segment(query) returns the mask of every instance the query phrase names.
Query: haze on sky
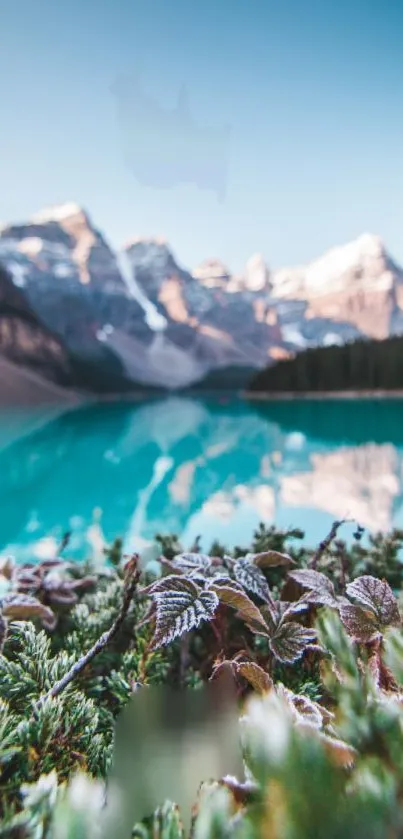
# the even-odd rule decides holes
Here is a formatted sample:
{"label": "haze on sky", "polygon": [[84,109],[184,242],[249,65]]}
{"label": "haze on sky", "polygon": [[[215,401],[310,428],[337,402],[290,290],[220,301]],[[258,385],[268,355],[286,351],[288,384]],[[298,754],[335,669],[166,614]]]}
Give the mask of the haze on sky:
{"label": "haze on sky", "polygon": [[166,237],[182,263],[191,267],[208,256],[219,256],[237,271],[252,253],[261,251],[273,267],[311,260],[333,245],[349,241],[365,231],[379,233],[395,257],[403,262],[401,195],[403,191],[403,53],[401,49],[403,6],[399,0],[341,0],[336,4],[319,0],[203,0],[119,0],[90,0],[56,4],[51,0],[15,0],[0,9],[0,221],[21,221],[45,205],[73,200],[84,206],[115,247],[134,235]]}

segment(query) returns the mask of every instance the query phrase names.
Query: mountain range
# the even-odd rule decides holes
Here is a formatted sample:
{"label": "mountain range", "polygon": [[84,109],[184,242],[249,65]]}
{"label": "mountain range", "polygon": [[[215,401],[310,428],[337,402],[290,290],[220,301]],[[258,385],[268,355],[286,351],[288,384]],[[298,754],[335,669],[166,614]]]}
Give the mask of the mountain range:
{"label": "mountain range", "polygon": [[0,226],[0,358],[4,363],[1,401],[18,399],[18,381],[23,400],[28,373],[31,392],[33,379],[52,383],[55,400],[63,393],[90,391],[113,394],[147,389],[174,390],[197,388],[241,389],[256,370],[308,347],[342,343],[360,337],[379,339],[403,332],[403,270],[388,254],[380,238],[368,233],[345,245],[336,247],[308,265],[271,270],[259,253],[251,257],[242,273],[236,275],[218,259],[209,259],[191,271],[181,267],[167,241],[155,238],[134,238],[116,253],[84,209],[73,202],[45,209],[24,222]]}

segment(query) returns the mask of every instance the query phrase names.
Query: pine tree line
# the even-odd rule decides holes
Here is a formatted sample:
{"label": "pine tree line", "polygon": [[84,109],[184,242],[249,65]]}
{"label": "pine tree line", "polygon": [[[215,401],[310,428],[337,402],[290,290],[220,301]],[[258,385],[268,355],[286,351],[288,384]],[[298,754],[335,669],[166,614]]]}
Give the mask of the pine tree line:
{"label": "pine tree line", "polygon": [[361,390],[395,390],[403,388],[403,337],[395,337],[381,341],[359,340],[344,345],[310,349],[300,353],[291,359],[285,360],[267,368],[257,374],[249,386],[251,392],[307,392]]}

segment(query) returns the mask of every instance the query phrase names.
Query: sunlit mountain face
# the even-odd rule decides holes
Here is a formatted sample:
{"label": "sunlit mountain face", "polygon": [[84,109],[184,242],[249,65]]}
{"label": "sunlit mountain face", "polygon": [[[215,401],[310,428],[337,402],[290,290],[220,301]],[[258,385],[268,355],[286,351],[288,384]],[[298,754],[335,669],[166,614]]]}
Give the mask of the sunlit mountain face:
{"label": "sunlit mountain face", "polygon": [[349,242],[335,246],[306,265],[271,269],[261,254],[253,254],[239,274],[218,259],[206,258],[199,266],[185,268],[170,243],[159,237],[132,237],[116,251],[84,207],[72,202],[43,209],[24,221],[0,225],[0,376],[3,386],[0,392],[0,405],[44,403],[52,395],[59,400],[86,392],[117,394],[148,389],[172,393],[194,389],[204,393],[243,390],[259,370],[310,347],[325,347],[361,338],[380,339],[403,334],[403,271],[378,235],[366,233]]}
{"label": "sunlit mountain face", "polygon": [[72,531],[70,554],[78,559],[102,548],[103,541],[122,536],[127,549],[142,549],[152,544],[156,533],[176,533],[188,547],[199,534],[206,550],[217,537],[228,546],[247,546],[258,523],[301,527],[312,545],[322,538],[335,518],[352,517],[370,531],[386,530],[395,524],[403,525],[403,435],[400,402],[278,403],[257,408],[236,400],[208,401],[175,397],[140,403],[99,405],[57,413],[42,410],[30,413],[4,412],[0,413],[0,491],[2,511],[0,522],[0,550],[26,560],[53,555],[65,530]]}

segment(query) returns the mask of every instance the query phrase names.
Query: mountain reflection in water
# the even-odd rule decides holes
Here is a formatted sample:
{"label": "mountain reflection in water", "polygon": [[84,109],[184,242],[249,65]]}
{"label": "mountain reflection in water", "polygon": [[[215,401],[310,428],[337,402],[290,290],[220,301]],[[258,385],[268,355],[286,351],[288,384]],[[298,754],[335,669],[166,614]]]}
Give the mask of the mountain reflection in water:
{"label": "mountain reflection in water", "polygon": [[[224,404],[207,400],[171,397],[134,404],[109,404],[86,407],[58,416],[18,414],[4,411],[0,416],[0,551],[25,559],[51,555],[65,530],[73,531],[69,555],[84,557],[101,530],[108,541],[121,534],[128,550],[148,544],[157,532],[179,534],[188,547],[199,533],[205,550],[216,537],[226,544],[247,546],[259,521],[284,527],[301,526],[312,546],[325,535],[335,517],[353,517],[370,530],[386,530],[394,524],[403,526],[403,403],[398,401],[343,401],[260,404],[256,406],[235,400]],[[96,510],[102,511],[102,517],[93,523]]]}

